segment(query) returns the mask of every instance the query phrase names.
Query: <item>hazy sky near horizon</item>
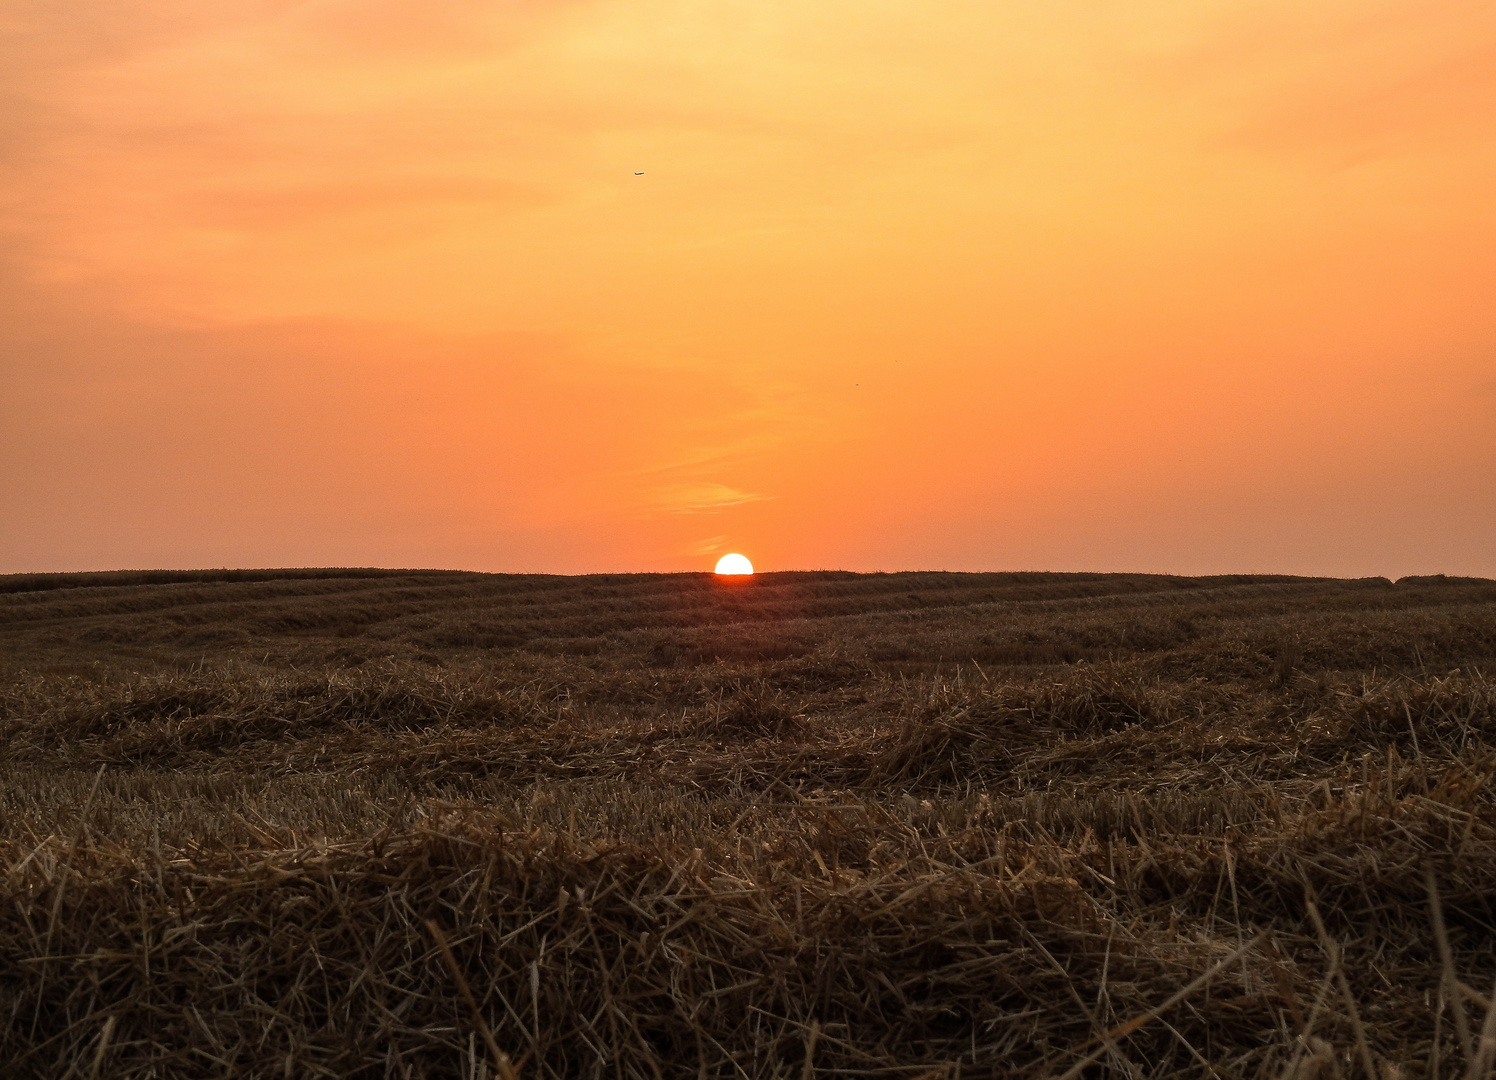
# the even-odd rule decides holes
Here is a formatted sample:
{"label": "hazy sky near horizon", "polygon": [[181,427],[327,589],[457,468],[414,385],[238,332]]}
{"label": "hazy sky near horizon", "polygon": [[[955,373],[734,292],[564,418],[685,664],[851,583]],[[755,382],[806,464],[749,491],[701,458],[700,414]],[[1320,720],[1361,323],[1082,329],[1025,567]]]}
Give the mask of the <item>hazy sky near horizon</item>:
{"label": "hazy sky near horizon", "polygon": [[931,568],[1496,575],[1496,7],[1483,0],[979,0],[223,0],[0,0],[0,572],[137,567],[380,565],[539,571],[709,569],[723,551],[747,553],[760,568]]}

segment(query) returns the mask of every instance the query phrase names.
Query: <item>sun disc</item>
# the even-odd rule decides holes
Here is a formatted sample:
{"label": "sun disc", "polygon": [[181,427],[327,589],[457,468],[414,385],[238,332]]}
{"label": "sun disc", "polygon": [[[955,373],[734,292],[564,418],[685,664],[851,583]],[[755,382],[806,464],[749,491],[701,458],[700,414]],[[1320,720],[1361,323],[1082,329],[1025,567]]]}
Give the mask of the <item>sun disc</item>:
{"label": "sun disc", "polygon": [[754,571],[751,563],[744,555],[734,553],[725,555],[716,564],[715,573],[719,575],[752,575]]}

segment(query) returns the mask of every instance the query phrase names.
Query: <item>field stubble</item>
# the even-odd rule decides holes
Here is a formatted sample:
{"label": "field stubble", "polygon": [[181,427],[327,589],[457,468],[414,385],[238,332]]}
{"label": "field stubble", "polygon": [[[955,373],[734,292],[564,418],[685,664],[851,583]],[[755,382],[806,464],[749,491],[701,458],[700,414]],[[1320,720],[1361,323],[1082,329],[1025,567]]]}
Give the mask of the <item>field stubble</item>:
{"label": "field stubble", "polygon": [[1496,583],[1473,580],[1188,579],[1114,575],[768,574],[729,589],[702,575],[547,578],[365,571],[0,577],[0,860],[0,1053],[15,1076],[919,1076],[1486,1077],[1496,1051],[1492,906],[1496,885]]}

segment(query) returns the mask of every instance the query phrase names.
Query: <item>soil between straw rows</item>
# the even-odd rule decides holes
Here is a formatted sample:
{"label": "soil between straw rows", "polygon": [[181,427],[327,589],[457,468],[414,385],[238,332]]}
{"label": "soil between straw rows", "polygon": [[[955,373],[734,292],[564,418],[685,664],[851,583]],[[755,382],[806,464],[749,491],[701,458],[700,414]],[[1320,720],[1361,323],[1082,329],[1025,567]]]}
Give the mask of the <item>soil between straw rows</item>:
{"label": "soil between straw rows", "polygon": [[1167,578],[1137,575],[773,574],[728,587],[705,575],[554,577],[324,570],[0,577],[0,1059],[6,1076],[666,1077],[953,1076],[1448,1077],[1489,1074],[1496,936],[1496,582],[1468,579]]}

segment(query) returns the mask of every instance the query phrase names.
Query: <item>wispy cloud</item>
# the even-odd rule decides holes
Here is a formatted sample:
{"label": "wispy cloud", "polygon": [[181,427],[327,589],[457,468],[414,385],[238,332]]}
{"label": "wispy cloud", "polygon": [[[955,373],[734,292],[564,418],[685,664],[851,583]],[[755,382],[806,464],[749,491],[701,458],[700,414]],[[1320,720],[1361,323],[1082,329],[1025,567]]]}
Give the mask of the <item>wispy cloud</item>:
{"label": "wispy cloud", "polygon": [[649,508],[653,511],[674,514],[713,513],[729,507],[771,499],[772,496],[744,491],[724,484],[709,482],[691,482],[658,490]]}

